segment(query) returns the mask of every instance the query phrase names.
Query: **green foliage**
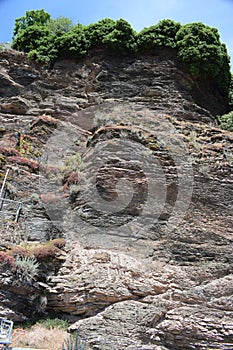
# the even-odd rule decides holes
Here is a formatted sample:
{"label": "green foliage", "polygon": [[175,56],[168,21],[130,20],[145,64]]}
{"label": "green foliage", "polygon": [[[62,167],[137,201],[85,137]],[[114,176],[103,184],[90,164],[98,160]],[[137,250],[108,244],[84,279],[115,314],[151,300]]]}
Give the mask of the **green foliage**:
{"label": "green foliage", "polygon": [[55,61],[58,55],[58,51],[56,47],[54,45],[53,38],[52,38],[48,36],[41,39],[40,45],[36,48],[31,50],[30,51],[28,54],[28,58],[39,62],[44,62],[42,63],[48,64],[51,62]]}
{"label": "green foliage", "polygon": [[69,31],[62,34],[62,35],[55,38],[54,44],[57,50],[59,56],[60,55],[70,55],[78,57],[82,57],[86,54],[87,54],[89,46],[89,42],[85,35],[84,26],[80,24],[78,24],[73,28]]}
{"label": "green foliage", "polygon": [[70,19],[66,17],[61,16],[56,19],[51,19],[47,22],[47,26],[51,34],[56,35],[58,35],[62,33],[70,31],[74,26],[74,23]]}
{"label": "green foliage", "polygon": [[[16,19],[13,40],[13,48],[26,52],[30,58],[49,64],[62,56],[72,56],[80,58],[86,55],[92,49],[98,47],[109,49],[116,54],[127,54],[131,52],[144,52],[153,48],[165,47],[174,48],[178,56],[181,60],[195,77],[203,77],[214,82],[224,96],[228,96],[231,78],[230,71],[229,58],[225,44],[221,43],[219,34],[217,28],[212,28],[201,23],[194,23],[183,25],[168,19],[162,20],[157,24],[148,28],[143,29],[138,35],[126,20],[120,19],[116,21],[106,18],[96,23],[85,26],[79,24],[74,26],[71,20],[64,17],[60,17],[56,19],[51,19],[49,14],[43,10],[36,11],[27,11],[25,16]],[[232,99],[232,89],[231,87],[230,99]]]}
{"label": "green foliage", "polygon": [[47,27],[38,25],[39,24],[35,24],[21,30],[20,31],[17,36],[14,40],[13,44],[13,48],[22,51],[27,52],[27,53],[38,48],[39,47],[44,45],[44,43],[48,41],[49,31]]}
{"label": "green foliage", "polygon": [[123,19],[120,19],[116,21],[113,31],[112,31],[104,37],[103,42],[105,44],[114,50],[115,52],[119,52],[123,54],[125,53],[132,52],[136,50],[136,33],[128,22]]}
{"label": "green foliage", "polygon": [[67,320],[63,320],[58,318],[50,318],[46,319],[43,319],[35,323],[38,325],[39,325],[43,326],[46,329],[48,330],[55,329],[67,330],[67,329],[69,325]]}
{"label": "green foliage", "polygon": [[36,25],[43,26],[47,25],[46,24],[50,19],[50,14],[46,12],[42,9],[43,10],[38,10],[26,11],[26,15],[19,18],[15,20],[15,25],[13,35],[13,39],[21,32],[27,29],[28,27]]}
{"label": "green foliage", "polygon": [[54,40],[55,36],[50,32],[48,27],[36,24],[30,26],[25,29],[22,29],[19,33],[15,38],[13,42],[13,48],[24,52],[29,53],[29,58],[48,63],[54,60],[57,56],[57,50],[54,44]]}
{"label": "green foliage", "polygon": [[181,24],[172,20],[167,19],[161,21],[157,24],[148,28],[144,28],[138,35],[138,51],[142,51],[158,47],[163,47],[161,46],[175,48],[176,46],[176,35],[178,31],[181,27]]}
{"label": "green foliage", "polygon": [[233,110],[233,73],[231,73],[231,80],[229,90],[229,104],[230,110]]}
{"label": "green foliage", "polygon": [[227,54],[226,46],[220,42],[220,38],[216,28],[212,28],[201,23],[193,23],[182,26],[176,34],[176,46],[178,50],[178,55],[184,63],[186,63],[192,74],[196,76],[196,77],[201,76],[215,80],[217,84],[225,95],[229,89],[230,79],[230,75],[229,58]]}
{"label": "green foliage", "polygon": [[220,125],[222,129],[225,129],[233,132],[233,111],[230,112],[220,117],[219,118]]}
{"label": "green foliage", "polygon": [[64,341],[64,343],[62,345],[62,350],[85,350],[86,348],[86,342],[82,340],[80,336],[80,333],[79,328],[76,332],[75,337],[72,335],[70,335],[70,338]]}
{"label": "green foliage", "polygon": [[101,46],[104,44],[104,40],[107,35],[108,35],[114,30],[115,26],[115,21],[111,19],[106,18],[99,21],[97,23],[91,24],[85,28],[85,34],[86,38],[89,42],[89,49],[91,49],[97,46]]}
{"label": "green foliage", "polygon": [[128,22],[123,19],[120,19],[116,21],[106,18],[96,23],[88,25],[85,30],[85,35],[89,43],[89,50],[95,47],[102,46],[109,48],[115,51],[115,52],[119,52],[123,54],[132,51],[136,50],[136,33],[133,29]]}

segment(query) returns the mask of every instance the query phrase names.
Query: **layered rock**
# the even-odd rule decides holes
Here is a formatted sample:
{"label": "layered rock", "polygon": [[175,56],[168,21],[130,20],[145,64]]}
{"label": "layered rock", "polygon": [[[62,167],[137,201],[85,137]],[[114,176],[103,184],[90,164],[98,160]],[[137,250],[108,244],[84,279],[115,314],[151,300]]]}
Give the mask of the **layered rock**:
{"label": "layered rock", "polygon": [[[215,116],[225,111],[226,106],[221,93],[207,82],[197,82],[187,73],[171,51],[161,50],[153,55],[122,58],[105,56],[99,51],[84,60],[60,60],[49,71],[31,63],[22,55],[15,53],[2,53],[1,75],[5,88],[1,90],[1,174],[10,169],[6,197],[22,201],[23,205],[19,223],[29,242],[44,241],[57,237],[65,236],[67,240],[66,252],[57,257],[59,262],[54,269],[50,263],[45,277],[46,266],[41,266],[42,271],[35,286],[12,285],[12,277],[2,275],[1,286],[2,311],[16,320],[31,317],[19,306],[24,297],[33,309],[36,299],[47,294],[46,312],[57,312],[77,322],[71,328],[81,327],[81,333],[93,349],[229,349],[233,347],[232,263],[232,200],[233,194],[232,161],[232,133],[217,128]],[[11,305],[9,300],[14,297],[18,305]],[[5,240],[9,245],[9,237],[4,236]]]}
{"label": "layered rock", "polygon": [[224,113],[227,109],[227,103],[221,93],[209,81],[198,81],[192,77],[177,58],[175,50],[161,49],[147,55],[139,55],[128,57],[117,57],[105,52],[93,51],[90,56],[80,60],[63,59],[56,63],[51,69],[46,69],[27,60],[26,56],[13,51],[1,54],[1,71],[0,112],[18,115],[35,115],[46,113],[56,116],[64,116],[68,121],[68,116],[73,116],[72,121],[78,118],[77,112],[89,106],[93,106],[110,99],[138,103],[153,110],[159,111],[165,114],[175,115],[185,119],[208,121],[214,122],[214,116]]}

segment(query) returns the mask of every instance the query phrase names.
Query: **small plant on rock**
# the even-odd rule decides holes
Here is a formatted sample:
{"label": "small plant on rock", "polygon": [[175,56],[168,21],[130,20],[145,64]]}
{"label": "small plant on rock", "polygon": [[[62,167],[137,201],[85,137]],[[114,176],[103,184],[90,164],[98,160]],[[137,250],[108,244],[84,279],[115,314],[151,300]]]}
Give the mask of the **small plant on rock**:
{"label": "small plant on rock", "polygon": [[46,318],[48,319],[44,319],[37,322],[37,325],[43,326],[44,328],[48,330],[57,329],[65,330],[67,329],[69,325],[67,321],[62,319],[56,318]]}
{"label": "small plant on rock", "polygon": [[23,257],[17,256],[16,259],[16,271],[22,282],[24,282],[31,283],[35,278],[38,272],[39,263],[37,261],[34,257],[28,256]]}
{"label": "small plant on rock", "polygon": [[69,339],[65,340],[63,344],[62,345],[62,350],[85,350],[86,348],[86,342],[81,339],[80,335],[80,331],[78,328],[75,335],[75,337],[72,335],[70,335]]}

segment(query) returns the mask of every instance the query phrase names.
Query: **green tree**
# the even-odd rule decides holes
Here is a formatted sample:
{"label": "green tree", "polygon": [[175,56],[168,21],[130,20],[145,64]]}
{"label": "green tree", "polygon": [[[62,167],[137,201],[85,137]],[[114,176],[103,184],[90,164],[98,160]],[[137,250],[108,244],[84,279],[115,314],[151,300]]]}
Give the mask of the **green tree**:
{"label": "green tree", "polygon": [[15,25],[13,35],[13,41],[17,35],[22,31],[28,28],[29,26],[40,25],[44,26],[50,19],[50,14],[41,9],[42,10],[38,10],[26,11],[26,15],[16,19],[15,21]]}
{"label": "green tree", "polygon": [[31,58],[48,63],[56,58],[56,50],[53,43],[54,39],[54,36],[48,26],[48,24],[50,21],[50,15],[42,9],[43,10],[27,11],[26,15],[16,19],[15,24],[13,40],[12,48],[23,51],[29,54],[29,58]]}
{"label": "green tree", "polygon": [[114,29],[108,34],[104,37],[103,42],[106,46],[111,48],[112,49],[116,52],[122,53],[122,54],[135,51],[136,49],[136,33],[131,26],[127,21],[123,19],[120,19],[116,21]]}
{"label": "green tree", "polygon": [[227,53],[226,46],[220,42],[220,37],[217,29],[207,26],[202,23],[193,23],[182,26],[176,34],[176,46],[178,50],[178,55],[181,59],[189,68],[191,72],[194,76],[201,76],[215,80],[217,84],[222,90],[222,94],[227,94],[230,82],[230,74],[229,57]]}
{"label": "green tree", "polygon": [[69,32],[74,26],[72,22],[69,18],[61,17],[54,20],[50,18],[50,15],[43,10],[39,10],[35,11],[27,11],[25,16],[16,19],[15,27],[14,31],[13,48],[18,50],[23,51],[29,54],[29,58],[46,63],[53,61],[57,58],[58,52],[55,42],[59,42],[59,37],[64,33]]}
{"label": "green tree", "polygon": [[153,26],[146,28],[143,29],[138,35],[138,51],[142,51],[158,47],[172,47],[172,48],[176,47],[176,35],[178,31],[181,27],[181,24],[172,20],[167,19],[161,21],[157,24]]}
{"label": "green tree", "polygon": [[54,44],[54,38],[50,36],[46,37],[41,38],[39,45],[36,49],[31,49],[29,53],[28,54],[28,58],[32,59],[36,61],[42,62],[48,65],[56,60],[58,56],[58,51]]}
{"label": "green tree", "polygon": [[44,41],[44,40],[48,40],[50,33],[47,27],[35,24],[23,29],[21,29],[17,36],[15,38],[13,44],[13,48],[28,53],[32,50],[38,49],[40,46]]}
{"label": "green tree", "polygon": [[163,47],[167,47],[174,48],[178,56],[185,64],[192,74],[196,77],[203,77],[216,83],[219,90],[230,102],[230,108],[233,108],[233,86],[230,87],[231,79],[229,59],[225,45],[221,43],[219,34],[217,28],[212,28],[201,23],[193,23],[182,26],[181,24],[168,19],[160,21],[159,24],[143,29],[138,35],[133,29],[129,23],[122,18],[116,21],[107,18],[88,26],[84,26],[80,24],[74,26],[71,20],[65,17],[60,17],[56,19],[51,19],[49,14],[43,10],[27,11],[25,16],[16,19],[15,24],[12,48],[28,53],[29,57],[44,62],[49,63],[64,55],[72,55],[78,57],[82,57],[87,54],[89,50],[98,47],[103,47],[115,53],[124,54],[137,51],[144,52],[152,48]]}
{"label": "green tree", "polygon": [[69,31],[64,33],[60,36],[55,38],[54,44],[59,56],[70,55],[78,57],[82,57],[86,54],[87,54],[90,44],[85,35],[85,28],[82,24],[78,24]]}
{"label": "green tree", "polygon": [[97,46],[102,46],[104,42],[105,37],[111,33],[114,30],[115,26],[115,21],[111,19],[106,18],[96,22],[98,23],[91,24],[85,28],[85,34],[86,38],[89,42],[89,48],[91,49]]}
{"label": "green tree", "polygon": [[51,34],[58,35],[62,33],[70,31],[74,26],[74,23],[70,19],[66,17],[61,16],[56,19],[50,19],[46,24]]}

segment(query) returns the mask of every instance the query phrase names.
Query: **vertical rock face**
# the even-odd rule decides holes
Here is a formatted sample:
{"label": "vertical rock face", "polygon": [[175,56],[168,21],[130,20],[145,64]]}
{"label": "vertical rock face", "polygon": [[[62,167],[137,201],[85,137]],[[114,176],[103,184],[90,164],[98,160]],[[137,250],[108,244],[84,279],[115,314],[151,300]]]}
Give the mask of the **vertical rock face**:
{"label": "vertical rock face", "polygon": [[[0,161],[2,178],[6,169],[10,168],[5,197],[23,202],[19,229],[1,220],[1,250],[22,240],[29,242],[44,241],[65,236],[67,240],[65,251],[53,262],[41,264],[39,275],[33,286],[22,284],[14,272],[10,272],[1,265],[0,293],[1,303],[0,314],[8,316],[15,320],[25,320],[36,310],[42,312],[38,301],[45,293],[47,297],[46,312],[55,311],[77,321],[71,328],[81,327],[81,335],[86,338],[93,349],[233,349],[232,258],[232,207],[233,189],[232,166],[233,158],[232,133],[221,130],[215,125],[216,115],[226,112],[226,105],[221,93],[208,82],[195,81],[185,70],[177,59],[173,51],[161,50],[152,55],[120,58],[95,52],[84,60],[60,60],[49,71],[28,61],[25,56],[13,52],[1,53],[0,72],[1,85],[0,90]],[[27,311],[21,307],[27,302]]]}
{"label": "vertical rock face", "polygon": [[47,70],[28,61],[24,55],[12,52],[1,53],[1,69],[0,112],[5,114],[28,115],[37,115],[42,112],[56,116],[73,116],[73,122],[77,112],[89,106],[93,106],[110,99],[138,103],[153,110],[166,114],[174,115],[184,119],[190,119],[200,121],[214,121],[214,116],[222,114],[227,110],[227,103],[219,91],[207,81],[197,81],[186,71],[176,56],[175,50],[162,49],[145,56],[117,57],[98,51],[94,52],[87,58],[80,60],[63,59],[56,63],[52,69]]}

